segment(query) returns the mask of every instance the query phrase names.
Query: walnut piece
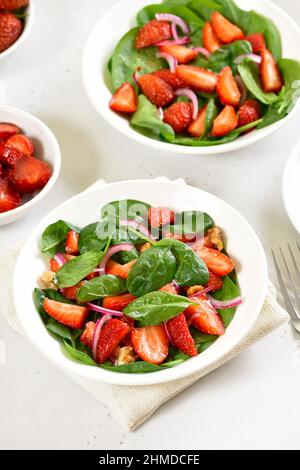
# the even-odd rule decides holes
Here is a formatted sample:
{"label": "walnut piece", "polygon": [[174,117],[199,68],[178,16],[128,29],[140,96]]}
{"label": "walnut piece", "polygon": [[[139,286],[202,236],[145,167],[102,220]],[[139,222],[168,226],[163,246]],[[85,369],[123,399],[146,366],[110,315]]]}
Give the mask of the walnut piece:
{"label": "walnut piece", "polygon": [[124,365],[132,363],[136,361],[136,357],[134,353],[133,348],[130,346],[124,346],[126,347],[121,347],[118,352],[118,356],[116,360],[115,365]]}
{"label": "walnut piece", "polygon": [[46,271],[39,277],[38,281],[39,285],[42,289],[51,289],[58,290],[58,288],[54,280],[55,278],[55,273],[51,271]]}
{"label": "walnut piece", "polygon": [[196,286],[189,287],[187,290],[187,296],[193,296],[193,295],[198,293],[202,291],[203,289],[204,291],[204,287],[200,285],[194,285]]}
{"label": "walnut piece", "polygon": [[222,232],[222,231],[219,227],[215,226],[208,230],[208,234],[210,242],[219,250],[217,251],[222,251],[224,247]]}

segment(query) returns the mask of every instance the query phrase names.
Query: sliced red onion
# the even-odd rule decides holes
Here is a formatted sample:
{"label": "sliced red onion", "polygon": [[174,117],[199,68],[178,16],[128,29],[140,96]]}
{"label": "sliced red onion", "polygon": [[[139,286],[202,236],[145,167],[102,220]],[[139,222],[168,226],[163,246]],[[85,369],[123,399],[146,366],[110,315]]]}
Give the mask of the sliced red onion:
{"label": "sliced red onion", "polygon": [[92,303],[87,303],[87,308],[88,306],[89,310],[95,311],[95,312],[103,314],[105,316],[109,315],[114,316],[123,316],[123,313],[119,311],[117,311],[110,309],[105,308]]}
{"label": "sliced red onion", "polygon": [[120,226],[128,226],[133,228],[141,233],[151,240],[155,240],[154,238],[147,228],[140,222],[136,220],[130,220],[124,219],[119,221]]}
{"label": "sliced red onion", "polygon": [[133,73],[133,78],[134,82],[138,85],[138,78],[139,80],[138,73],[136,72]]}
{"label": "sliced red onion", "polygon": [[217,300],[210,295],[207,296],[211,304],[214,308],[222,310],[223,309],[225,309],[237,307],[243,303],[243,299],[240,296],[230,300],[225,301],[221,301]]}
{"label": "sliced red onion", "polygon": [[106,265],[109,259],[115,254],[122,251],[131,251],[133,247],[134,246],[130,243],[120,243],[109,248],[107,252],[103,258],[100,264],[99,268],[96,269],[95,272],[99,272],[99,276],[105,274],[106,270]]}
{"label": "sliced red onion", "polygon": [[243,54],[237,57],[234,61],[235,64],[239,64],[243,62],[244,59],[248,58],[257,63],[258,64],[260,64],[262,60],[261,56],[260,56],[256,54],[251,53],[247,54]]}
{"label": "sliced red onion", "polygon": [[184,45],[190,42],[190,38],[188,36],[184,36],[184,37],[176,39],[170,40],[166,40],[159,42],[154,45],[158,46],[163,46],[180,45]]}
{"label": "sliced red onion", "polygon": [[178,61],[171,55],[167,53],[163,52],[159,52],[155,55],[159,58],[163,58],[168,62],[170,70],[173,73],[175,73],[176,68],[178,64]]}
{"label": "sliced red onion", "polygon": [[170,342],[171,344],[172,342],[172,341],[169,333],[167,327],[167,326],[166,322],[167,324],[166,320],[163,324],[164,328]]}
{"label": "sliced red onion", "polygon": [[190,326],[191,325],[193,320],[201,316],[201,313],[197,312],[195,313],[189,318],[187,322],[188,326]]}
{"label": "sliced red onion", "polygon": [[176,289],[177,293],[177,295],[180,291],[180,287],[178,283],[174,280],[172,282],[173,287]]}
{"label": "sliced red onion", "polygon": [[210,54],[210,52],[206,49],[202,47],[194,47],[193,50],[203,55],[207,58],[209,58]]}
{"label": "sliced red onion", "polygon": [[104,325],[110,317],[111,316],[105,315],[107,316],[104,316],[96,322],[95,331],[94,331],[92,347],[93,358],[96,360],[97,348],[101,333],[102,329]]}
{"label": "sliced red onion", "polygon": [[248,95],[248,91],[245,84],[240,75],[237,75],[235,78],[239,89],[241,93],[240,106],[244,104],[247,99]]}
{"label": "sliced red onion", "polygon": [[67,263],[66,259],[64,257],[61,253],[56,253],[54,257],[55,260],[60,267],[64,265],[66,263]]}
{"label": "sliced red onion", "polygon": [[163,108],[161,107],[158,108],[160,119],[163,120],[164,116]]}
{"label": "sliced red onion", "polygon": [[155,18],[159,21],[169,21],[173,24],[175,24],[179,26],[184,34],[186,35],[189,34],[189,27],[185,21],[183,19],[176,15],[165,13],[159,13],[155,15]]}
{"label": "sliced red onion", "polygon": [[185,96],[189,98],[192,102],[193,106],[193,120],[195,120],[197,118],[199,109],[198,99],[196,93],[191,90],[187,88],[183,88],[179,89],[174,93],[178,96]]}

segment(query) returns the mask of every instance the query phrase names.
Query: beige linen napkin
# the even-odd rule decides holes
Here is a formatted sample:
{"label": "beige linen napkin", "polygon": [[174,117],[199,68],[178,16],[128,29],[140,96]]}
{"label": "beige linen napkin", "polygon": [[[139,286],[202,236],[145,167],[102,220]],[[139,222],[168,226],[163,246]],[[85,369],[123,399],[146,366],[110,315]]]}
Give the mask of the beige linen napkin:
{"label": "beige linen napkin", "polygon": [[[289,317],[276,301],[276,294],[274,286],[269,282],[268,293],[262,310],[257,321],[246,337],[235,347],[220,359],[200,372],[186,378],[165,384],[146,386],[122,386],[102,384],[70,374],[71,378],[101,402],[110,407],[115,417],[127,431],[133,431],[149,418],[161,405],[181,392],[207,374],[236,356],[247,347],[284,324],[288,321]],[[5,317],[12,328],[25,336],[21,326],[17,318],[12,297],[12,282],[15,263],[18,255],[18,249],[9,249],[0,253],[0,271],[1,275],[0,294],[0,312]]]}

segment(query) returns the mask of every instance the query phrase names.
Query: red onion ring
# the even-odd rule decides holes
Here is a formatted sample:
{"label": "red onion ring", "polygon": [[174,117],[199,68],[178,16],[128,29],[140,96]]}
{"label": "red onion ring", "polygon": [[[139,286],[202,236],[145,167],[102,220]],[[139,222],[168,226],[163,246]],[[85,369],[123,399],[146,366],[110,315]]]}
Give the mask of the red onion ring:
{"label": "red onion ring", "polygon": [[252,60],[258,64],[260,64],[262,60],[262,57],[256,54],[250,53],[248,54],[243,54],[237,57],[234,61],[235,64],[239,64],[243,62],[244,59],[248,58]]}
{"label": "red onion ring", "polygon": [[97,348],[101,333],[103,327],[107,320],[110,319],[110,316],[106,315],[107,316],[104,316],[96,322],[95,331],[94,331],[92,347],[93,358],[96,360]]}
{"label": "red onion ring", "polygon": [[114,316],[123,316],[123,313],[121,312],[110,309],[105,308],[92,303],[87,303],[87,308],[88,306],[89,310],[95,311],[95,312],[103,314],[105,316],[109,315]]}
{"label": "red onion ring", "polygon": [[162,46],[177,45],[184,45],[190,42],[190,38],[186,36],[185,37],[179,38],[176,41],[175,39],[171,40],[166,40],[159,42],[154,45],[158,46]]}
{"label": "red onion ring", "polygon": [[243,303],[243,299],[240,296],[233,299],[231,299],[227,301],[219,301],[214,298],[210,295],[207,296],[210,302],[213,307],[220,310],[225,309],[237,307]]}
{"label": "red onion ring", "polygon": [[167,53],[163,52],[159,52],[155,55],[159,58],[163,58],[167,61],[171,72],[174,73],[175,73],[176,68],[178,64],[178,62],[174,57]]}
{"label": "red onion ring", "polygon": [[166,322],[167,324],[166,320],[164,323],[163,321],[163,325],[168,338],[170,342],[171,344],[172,342],[172,341],[169,333],[167,327]]}
{"label": "red onion ring", "polygon": [[203,55],[208,59],[210,55],[210,52],[206,49],[202,47],[194,47],[193,50]]}
{"label": "red onion ring", "polygon": [[115,254],[122,251],[131,251],[133,247],[134,246],[130,243],[120,243],[109,248],[107,252],[103,258],[100,264],[99,268],[98,268],[93,272],[98,272],[100,276],[106,273],[106,265],[109,259]]}
{"label": "red onion ring", "polygon": [[64,264],[68,262],[66,260],[62,254],[58,252],[58,253],[55,254],[54,257],[55,260],[60,267],[64,265]]}
{"label": "red onion ring", "polygon": [[193,120],[195,120],[197,118],[199,109],[198,99],[196,94],[191,90],[187,88],[181,88],[183,89],[179,89],[174,93],[178,96],[185,96],[189,98],[192,102],[193,106]]}
{"label": "red onion ring", "polygon": [[158,108],[160,119],[163,120],[164,116],[163,108],[161,107]]}
{"label": "red onion ring", "polygon": [[165,13],[159,13],[155,15],[155,18],[159,21],[170,21],[171,23],[179,26],[184,34],[189,34],[189,27],[185,21],[183,19],[176,15]]}

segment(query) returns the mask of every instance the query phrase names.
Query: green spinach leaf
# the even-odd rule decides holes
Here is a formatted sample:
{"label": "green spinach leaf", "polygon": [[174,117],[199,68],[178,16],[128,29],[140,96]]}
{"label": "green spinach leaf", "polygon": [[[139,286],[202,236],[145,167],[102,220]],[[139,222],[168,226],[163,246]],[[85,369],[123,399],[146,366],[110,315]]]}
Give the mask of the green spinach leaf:
{"label": "green spinach leaf", "polygon": [[62,345],[65,352],[70,358],[77,360],[77,361],[86,365],[90,365],[97,366],[97,363],[86,353],[77,349],[69,344],[67,341],[63,340],[63,341]]}
{"label": "green spinach leaf", "polygon": [[[223,286],[221,290],[217,291],[212,294],[215,299],[222,301],[230,300],[235,298],[239,296],[241,292],[239,286],[233,282],[233,280],[228,276],[223,277],[223,278]],[[219,313],[223,321],[226,329],[232,320],[236,311],[236,307],[223,310],[218,310]]]}
{"label": "green spinach leaf", "polygon": [[235,74],[237,70],[237,66],[234,62],[237,57],[244,54],[248,54],[252,52],[252,48],[251,44],[247,41],[241,40],[225,46],[223,46],[211,54],[207,62],[207,67],[211,70],[217,73],[221,72],[224,67],[230,66]]}
{"label": "green spinach leaf", "polygon": [[77,296],[78,301],[83,302],[88,302],[97,299],[103,298],[109,296],[118,295],[127,292],[126,281],[116,276],[112,275],[105,275],[98,277],[94,278],[89,281],[85,282],[83,286],[79,290]]}
{"label": "green spinach leaf", "polygon": [[137,58],[138,54],[135,45],[136,36],[139,28],[133,28],[123,36],[116,47],[111,60],[111,64],[112,82],[115,91],[125,82],[130,82],[135,88],[136,86],[133,78],[133,74],[137,69]]}
{"label": "green spinach leaf", "polygon": [[149,204],[142,201],[131,199],[126,199],[124,200],[119,200],[111,202],[102,207],[101,212],[101,217],[104,219],[110,217],[114,218],[118,220],[123,219],[133,220],[137,218],[147,219],[148,210],[151,206]]}
{"label": "green spinach leaf", "polygon": [[107,239],[99,239],[97,232],[98,223],[97,222],[88,225],[81,230],[78,244],[80,253],[83,254],[89,251],[99,251],[103,250],[107,242]]}
{"label": "green spinach leaf", "polygon": [[56,254],[61,246],[61,244],[65,242],[68,231],[73,227],[68,223],[62,220],[58,220],[58,221],[50,225],[46,228],[42,234],[41,241],[41,249],[42,253],[47,252],[52,255]]}
{"label": "green spinach leaf", "polygon": [[175,215],[174,226],[170,225],[168,228],[172,234],[173,233],[183,235],[206,233],[208,229],[212,227],[214,223],[213,219],[206,213],[199,211],[185,211]]}
{"label": "green spinach leaf", "polygon": [[67,263],[62,266],[56,274],[56,279],[59,287],[64,288],[73,286],[77,284],[89,274],[99,265],[100,261],[103,256],[102,252],[91,251],[76,257]]}
{"label": "green spinach leaf", "polygon": [[140,95],[138,99],[138,107],[137,111],[133,115],[131,121],[131,125],[136,128],[149,130],[153,134],[157,136],[162,136],[166,139],[172,139],[176,136],[171,126],[163,122],[155,105],[152,104],[144,95]]}
{"label": "green spinach leaf", "polygon": [[262,90],[261,84],[257,65],[252,61],[248,59],[245,59],[242,64],[238,65],[238,69],[239,73],[247,88],[258,100],[265,104],[270,105],[278,101],[279,97],[274,93],[267,93]]}
{"label": "green spinach leaf", "polygon": [[100,367],[113,372],[122,373],[145,373],[154,372],[158,371],[163,370],[163,367],[159,366],[143,361],[138,361],[129,364],[125,364],[117,366],[115,366],[108,362],[105,363],[100,365]]}

